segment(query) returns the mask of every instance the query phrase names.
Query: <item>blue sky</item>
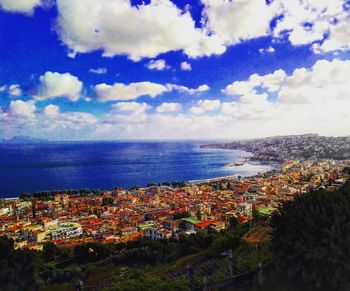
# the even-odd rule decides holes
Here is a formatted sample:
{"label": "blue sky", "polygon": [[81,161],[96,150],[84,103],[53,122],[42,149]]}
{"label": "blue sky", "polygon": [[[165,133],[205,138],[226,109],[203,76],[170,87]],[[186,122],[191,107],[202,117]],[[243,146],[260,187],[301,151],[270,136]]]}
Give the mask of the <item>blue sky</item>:
{"label": "blue sky", "polygon": [[347,125],[350,98],[347,88],[349,81],[350,18],[347,1],[298,1],[277,0],[266,2],[258,0],[148,1],[101,0],[53,1],[27,0],[0,0],[0,136],[5,139],[20,134],[52,139],[112,139],[135,138],[146,139],[240,138],[312,132],[328,135],[350,135]]}

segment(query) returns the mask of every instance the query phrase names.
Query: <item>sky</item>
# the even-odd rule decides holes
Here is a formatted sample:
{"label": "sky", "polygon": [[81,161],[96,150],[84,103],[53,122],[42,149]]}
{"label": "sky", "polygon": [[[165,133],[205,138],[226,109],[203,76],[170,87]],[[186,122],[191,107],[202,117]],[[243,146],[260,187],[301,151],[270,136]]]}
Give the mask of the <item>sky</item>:
{"label": "sky", "polygon": [[73,0],[0,0],[0,139],[21,135],[56,140],[172,139],[251,138],[278,135],[317,133],[324,135],[350,135],[350,1],[327,0],[181,0],[177,1],[163,0]]}

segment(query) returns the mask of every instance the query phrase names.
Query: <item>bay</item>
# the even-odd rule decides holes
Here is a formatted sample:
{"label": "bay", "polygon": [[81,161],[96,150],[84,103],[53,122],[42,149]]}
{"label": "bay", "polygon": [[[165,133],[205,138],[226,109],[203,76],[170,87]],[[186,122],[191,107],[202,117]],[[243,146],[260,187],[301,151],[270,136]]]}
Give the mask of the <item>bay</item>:
{"label": "bay", "polygon": [[225,167],[227,164],[240,161],[252,154],[243,151],[212,149],[201,149],[200,145],[214,142],[210,141],[123,141],[119,142],[53,142],[33,144],[0,144],[0,197],[15,197],[24,192],[32,193],[38,191],[66,189],[97,188],[102,190],[111,189],[117,186],[124,187],[129,187],[136,184],[144,187],[149,182],[176,181],[185,181],[198,180],[232,175],[237,174],[245,176],[267,171],[272,168],[267,165],[255,165],[246,163],[242,166],[234,167]]}

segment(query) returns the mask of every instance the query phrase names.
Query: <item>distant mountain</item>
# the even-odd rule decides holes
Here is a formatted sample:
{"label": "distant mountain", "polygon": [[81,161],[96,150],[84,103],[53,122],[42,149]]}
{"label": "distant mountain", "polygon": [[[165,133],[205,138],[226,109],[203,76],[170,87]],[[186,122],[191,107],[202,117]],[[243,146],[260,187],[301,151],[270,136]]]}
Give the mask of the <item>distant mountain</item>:
{"label": "distant mountain", "polygon": [[5,139],[1,140],[1,143],[5,143],[22,144],[41,143],[51,142],[49,140],[32,137],[28,136],[24,136],[20,135],[21,136],[15,136],[9,139]]}

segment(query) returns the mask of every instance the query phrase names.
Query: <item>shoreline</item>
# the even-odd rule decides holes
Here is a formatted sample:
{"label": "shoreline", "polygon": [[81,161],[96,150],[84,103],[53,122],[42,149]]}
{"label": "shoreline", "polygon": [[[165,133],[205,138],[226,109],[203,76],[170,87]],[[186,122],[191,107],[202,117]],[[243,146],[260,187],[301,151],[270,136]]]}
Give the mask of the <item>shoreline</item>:
{"label": "shoreline", "polygon": [[[196,185],[204,183],[215,182],[227,179],[235,180],[238,182],[240,181],[239,176],[243,178],[250,177],[252,177],[260,175],[274,171],[279,171],[276,164],[276,167],[273,167],[272,169],[265,171],[257,172],[256,174],[248,175],[236,174],[225,176],[214,177],[205,179],[194,180],[188,181],[186,182],[192,185]],[[260,164],[263,165],[270,165],[268,164]],[[253,165],[255,164],[248,163],[248,164]],[[258,165],[258,162],[257,164],[254,165]]]}

